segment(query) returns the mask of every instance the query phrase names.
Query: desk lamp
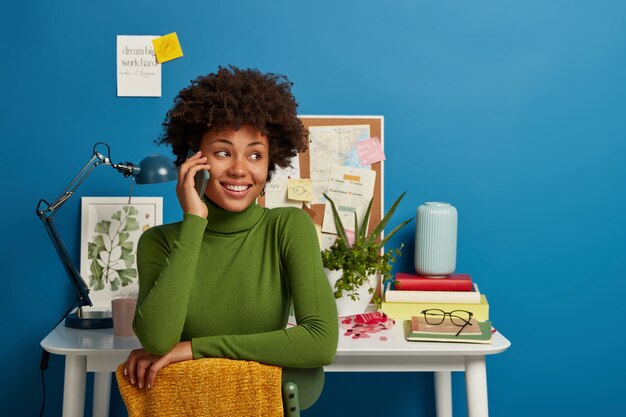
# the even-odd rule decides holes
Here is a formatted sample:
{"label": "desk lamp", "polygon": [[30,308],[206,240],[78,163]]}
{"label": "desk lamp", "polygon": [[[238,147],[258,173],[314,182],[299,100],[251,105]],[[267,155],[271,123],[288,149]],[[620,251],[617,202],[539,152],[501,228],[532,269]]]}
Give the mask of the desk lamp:
{"label": "desk lamp", "polygon": [[[112,319],[108,312],[93,312],[83,311],[84,306],[94,305],[89,297],[89,287],[79,273],[62,241],[53,221],[55,215],[63,204],[70,199],[76,190],[98,165],[108,165],[138,184],[151,184],[175,180],[177,176],[177,168],[171,159],[163,155],[156,154],[150,155],[143,159],[138,166],[129,162],[116,164],[111,161],[109,145],[103,142],[98,142],[93,147],[93,155],[89,160],[55,200],[51,203],[42,198],[39,202],[36,209],[37,216],[42,220],[75,291],[76,299],[70,310],[77,306],[76,312],[67,315],[65,326],[83,329],[107,328],[112,327]],[[100,146],[106,148],[106,156],[96,149]]]}

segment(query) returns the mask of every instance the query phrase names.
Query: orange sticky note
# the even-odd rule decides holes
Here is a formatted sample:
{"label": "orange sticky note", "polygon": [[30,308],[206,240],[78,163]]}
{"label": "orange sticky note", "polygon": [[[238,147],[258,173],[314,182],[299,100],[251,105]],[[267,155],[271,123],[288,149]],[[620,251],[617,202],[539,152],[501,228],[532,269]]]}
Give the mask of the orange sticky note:
{"label": "orange sticky note", "polygon": [[182,48],[181,48],[176,32],[174,32],[152,40],[153,45],[155,50],[157,60],[160,64],[183,56]]}

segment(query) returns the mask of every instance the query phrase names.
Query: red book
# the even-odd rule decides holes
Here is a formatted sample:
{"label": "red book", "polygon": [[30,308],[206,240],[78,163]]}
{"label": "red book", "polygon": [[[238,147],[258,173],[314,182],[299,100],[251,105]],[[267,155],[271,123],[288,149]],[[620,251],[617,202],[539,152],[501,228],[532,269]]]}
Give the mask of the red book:
{"label": "red book", "polygon": [[408,273],[400,272],[396,274],[396,284],[395,288],[398,290],[411,290],[434,291],[472,291],[473,287],[472,279],[469,274],[453,274],[440,278],[435,278]]}

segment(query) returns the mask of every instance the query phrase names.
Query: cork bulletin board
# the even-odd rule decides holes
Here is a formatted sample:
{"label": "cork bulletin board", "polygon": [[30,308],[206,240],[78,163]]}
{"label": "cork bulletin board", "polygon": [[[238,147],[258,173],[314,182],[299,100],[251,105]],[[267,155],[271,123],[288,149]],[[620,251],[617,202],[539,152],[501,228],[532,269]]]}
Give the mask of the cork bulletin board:
{"label": "cork bulletin board", "polygon": [[[303,123],[311,132],[310,127],[345,127],[348,131],[352,126],[356,127],[369,126],[369,137],[378,139],[384,147],[384,125],[382,116],[298,116]],[[384,204],[383,198],[384,192],[383,187],[384,161],[372,163],[369,167],[375,174],[372,208],[369,225],[369,230],[373,229],[380,221],[382,217]],[[311,178],[311,170],[326,170],[328,161],[326,157],[317,155],[318,159],[325,159],[324,161],[316,161],[309,149],[299,154],[300,178]],[[315,224],[321,228],[324,218],[325,204],[314,200],[309,206],[304,204],[300,207],[310,215]],[[309,138],[310,147],[314,145],[314,138],[311,134]],[[262,196],[259,200],[259,204],[265,205],[265,201]],[[342,141],[341,135],[337,135],[335,140]]]}

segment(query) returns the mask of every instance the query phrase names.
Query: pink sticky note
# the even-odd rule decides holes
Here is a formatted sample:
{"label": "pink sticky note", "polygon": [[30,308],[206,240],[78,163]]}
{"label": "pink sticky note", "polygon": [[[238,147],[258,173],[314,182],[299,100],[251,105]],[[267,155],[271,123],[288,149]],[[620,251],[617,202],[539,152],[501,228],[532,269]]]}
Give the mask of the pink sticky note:
{"label": "pink sticky note", "polygon": [[355,242],[356,238],[355,236],[355,232],[351,230],[347,229],[345,231],[348,239],[348,243],[352,246]]}
{"label": "pink sticky note", "polygon": [[373,137],[366,140],[357,142],[356,146],[361,165],[368,165],[385,160],[386,159],[384,153],[380,140],[376,137]]}

